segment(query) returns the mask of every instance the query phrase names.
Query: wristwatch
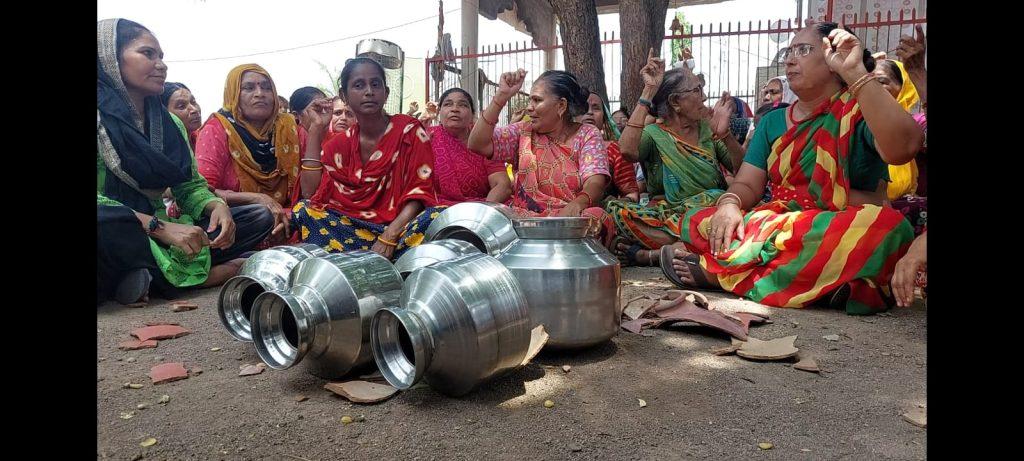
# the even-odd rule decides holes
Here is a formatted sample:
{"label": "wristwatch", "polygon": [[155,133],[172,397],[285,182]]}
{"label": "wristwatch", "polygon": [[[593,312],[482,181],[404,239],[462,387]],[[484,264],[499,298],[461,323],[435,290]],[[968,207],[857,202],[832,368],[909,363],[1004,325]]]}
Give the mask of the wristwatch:
{"label": "wristwatch", "polygon": [[154,215],[149,222],[147,228],[147,235],[151,235],[159,228],[163,227],[163,223]]}

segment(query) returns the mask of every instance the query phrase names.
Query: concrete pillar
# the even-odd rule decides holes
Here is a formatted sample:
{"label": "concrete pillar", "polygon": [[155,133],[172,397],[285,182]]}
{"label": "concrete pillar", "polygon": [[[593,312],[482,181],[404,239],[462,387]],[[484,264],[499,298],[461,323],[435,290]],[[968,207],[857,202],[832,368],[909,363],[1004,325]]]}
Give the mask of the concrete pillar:
{"label": "concrete pillar", "polygon": [[[478,37],[479,0],[462,0],[461,19],[461,46],[465,48],[468,53],[477,53]],[[465,90],[474,97],[474,100],[479,104],[481,100],[478,88],[478,64],[476,58],[468,58],[462,60],[461,67],[461,88]]]}

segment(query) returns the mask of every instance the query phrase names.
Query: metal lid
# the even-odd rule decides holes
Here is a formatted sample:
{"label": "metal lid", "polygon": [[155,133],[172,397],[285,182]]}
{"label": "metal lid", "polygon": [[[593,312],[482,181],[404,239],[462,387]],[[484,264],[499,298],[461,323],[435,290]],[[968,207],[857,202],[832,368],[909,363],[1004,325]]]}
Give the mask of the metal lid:
{"label": "metal lid", "polygon": [[513,219],[513,225],[520,238],[549,239],[574,239],[585,238],[596,234],[595,219],[588,217],[537,217],[535,218],[519,218]]}
{"label": "metal lid", "polygon": [[372,38],[362,40],[357,44],[356,55],[360,57],[368,57],[378,62],[387,69],[400,69],[404,61],[404,51],[395,43],[381,39]]}

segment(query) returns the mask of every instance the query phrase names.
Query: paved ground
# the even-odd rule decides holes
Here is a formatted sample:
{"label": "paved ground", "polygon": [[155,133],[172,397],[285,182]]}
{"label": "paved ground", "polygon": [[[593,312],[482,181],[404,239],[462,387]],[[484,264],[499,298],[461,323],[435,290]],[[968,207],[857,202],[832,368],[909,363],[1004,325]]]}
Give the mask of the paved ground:
{"label": "paved ground", "polygon": [[[905,422],[899,415],[926,402],[926,309],[920,301],[915,307],[895,310],[888,316],[856,317],[825,309],[770,309],[773,324],[750,328],[752,337],[767,339],[796,334],[800,352],[815,356],[824,371],[821,375],[795,370],[789,362],[754,363],[735,356],[713,356],[708,350],[729,344],[728,338],[701,327],[677,327],[646,338],[623,331],[608,344],[575,354],[542,352],[531,364],[460,399],[447,398],[428,388],[417,388],[376,405],[355,405],[322,389],[324,381],[297,370],[273,371],[246,377],[237,376],[240,364],[260,361],[251,345],[232,340],[216,319],[216,289],[192,293],[199,310],[173,314],[162,300],[136,310],[110,304],[98,307],[97,459],[343,459],[680,459],[705,458],[806,459],[924,459],[926,430]],[[188,336],[159,342],[159,348],[124,352],[116,344],[129,338],[129,331],[151,320],[174,320],[193,332]],[[625,299],[667,288],[657,269],[630,268],[623,271]],[[162,361],[203,368],[202,374],[180,381],[153,386],[147,376],[150,367]],[[713,306],[757,305],[731,297],[711,296]],[[343,415],[365,416],[365,422],[342,425]],[[151,436],[159,442],[145,449],[139,443]],[[123,388],[126,382],[145,384],[141,389]],[[164,393],[171,398],[165,405],[155,403]],[[760,442],[773,443],[774,449],[759,450]],[[829,334],[841,335],[837,343],[822,338]],[[542,405],[548,398],[557,404],[550,410]],[[135,417],[123,420],[120,413],[131,411]],[[293,398],[301,394],[310,398],[300,403]],[[573,366],[568,374],[560,369],[566,364]]]}

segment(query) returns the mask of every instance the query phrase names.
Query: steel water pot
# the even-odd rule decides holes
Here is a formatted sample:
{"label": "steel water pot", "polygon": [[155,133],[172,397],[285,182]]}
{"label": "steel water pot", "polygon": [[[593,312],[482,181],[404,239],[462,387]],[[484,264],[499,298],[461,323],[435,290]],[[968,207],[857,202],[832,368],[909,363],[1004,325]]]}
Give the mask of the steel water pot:
{"label": "steel water pot", "polygon": [[398,305],[403,281],[398,272],[388,260],[377,253],[366,251],[351,251],[303,261],[296,266],[289,277],[290,287],[287,291],[271,291],[263,293],[256,299],[252,316],[252,332],[258,355],[267,365],[275,369],[286,369],[301,363],[311,374],[328,379],[340,377],[354,368],[369,362],[372,358],[369,345],[370,321],[379,309]]}
{"label": "steel water pot", "polygon": [[424,233],[425,241],[429,242],[444,239],[454,239],[466,241],[477,247],[481,252],[495,257],[517,239],[517,235],[513,226],[512,221],[516,216],[512,209],[504,205],[486,202],[463,202],[444,209],[432,222]]}
{"label": "steel water pot", "polygon": [[304,243],[293,245],[279,246],[258,252],[248,258],[242,266],[238,274],[225,282],[220,291],[218,299],[218,315],[223,325],[232,336],[243,341],[252,341],[250,318],[253,302],[262,292],[287,289],[289,276],[293,268],[305,259],[328,256],[327,252],[316,245]]}
{"label": "steel water pot", "polygon": [[445,261],[469,254],[481,254],[480,250],[472,244],[463,240],[451,239],[444,239],[423,243],[409,249],[395,262],[395,267],[404,279],[416,270],[434,263]]}
{"label": "steel water pot", "polygon": [[604,342],[617,334],[621,320],[622,308],[620,293],[621,268],[618,259],[593,237],[599,228],[595,220],[587,217],[541,217],[537,218],[515,218],[514,225],[519,239],[497,257],[516,277],[526,296],[534,326],[542,324],[550,336],[546,347],[561,348],[578,348],[591,346]]}
{"label": "steel water pot", "polygon": [[375,314],[371,327],[371,339],[374,358],[385,379],[398,389],[408,389],[422,379],[439,392],[453,396],[466,394],[481,383],[515,368],[523,362],[529,348],[531,323],[525,297],[514,276],[495,258],[482,254],[473,254],[433,264],[415,271],[405,282],[399,307],[384,308]]}

